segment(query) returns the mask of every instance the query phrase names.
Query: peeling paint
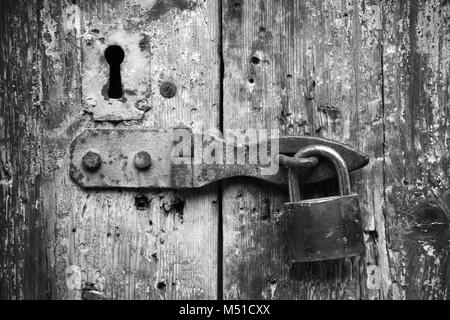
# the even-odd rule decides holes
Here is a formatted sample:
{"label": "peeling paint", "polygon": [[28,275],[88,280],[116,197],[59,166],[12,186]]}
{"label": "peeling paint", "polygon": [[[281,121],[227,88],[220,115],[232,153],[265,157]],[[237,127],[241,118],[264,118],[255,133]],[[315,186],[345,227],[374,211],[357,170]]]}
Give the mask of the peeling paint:
{"label": "peeling paint", "polygon": [[70,290],[81,290],[82,288],[82,280],[81,269],[79,266],[75,265],[71,265],[66,268],[66,281],[67,289]]}

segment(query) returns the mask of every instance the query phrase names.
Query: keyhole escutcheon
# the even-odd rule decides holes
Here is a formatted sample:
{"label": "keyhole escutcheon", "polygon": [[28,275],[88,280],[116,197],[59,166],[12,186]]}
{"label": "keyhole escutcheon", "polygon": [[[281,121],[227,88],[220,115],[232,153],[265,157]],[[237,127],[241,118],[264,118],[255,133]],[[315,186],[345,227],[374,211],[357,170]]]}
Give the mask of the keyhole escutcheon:
{"label": "keyhole escutcheon", "polygon": [[125,55],[123,50],[120,46],[116,45],[111,45],[105,50],[104,55],[106,60],[110,67],[109,80],[108,97],[117,99],[122,97],[123,93],[122,94],[121,71],[120,66],[124,59]]}

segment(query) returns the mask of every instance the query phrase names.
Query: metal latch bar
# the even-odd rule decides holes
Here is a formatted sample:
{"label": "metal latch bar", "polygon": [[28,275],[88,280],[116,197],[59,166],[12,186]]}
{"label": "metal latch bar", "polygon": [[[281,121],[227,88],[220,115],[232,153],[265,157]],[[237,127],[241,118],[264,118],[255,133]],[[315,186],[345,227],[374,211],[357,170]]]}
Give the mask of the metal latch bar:
{"label": "metal latch bar", "polygon": [[[306,136],[282,136],[255,143],[227,145],[225,140],[206,134],[195,134],[190,130],[182,127],[182,138],[180,138],[179,128],[156,130],[98,129],[89,129],[80,134],[72,143],[70,151],[70,175],[75,182],[86,188],[169,188],[180,189],[200,187],[220,180],[239,176],[252,177],[280,185],[287,185],[287,155],[295,154],[299,149],[312,144],[321,144],[331,147],[342,155],[350,171],[364,167],[368,162],[368,156],[344,144],[324,139]],[[316,182],[336,176],[332,166],[326,161],[321,161],[317,164],[314,159],[306,159],[308,170],[300,170],[299,180],[303,183]],[[215,155],[216,161],[212,163],[205,161],[199,153],[211,150],[213,145],[216,151],[223,150],[223,157]],[[236,154],[246,154],[246,160],[243,164],[239,162],[236,155],[227,159],[231,149]],[[260,163],[261,150],[272,157],[268,163]],[[258,162],[250,161],[249,150],[258,150]],[[278,145],[276,155],[271,149]],[[274,163],[279,170],[272,170]]]}

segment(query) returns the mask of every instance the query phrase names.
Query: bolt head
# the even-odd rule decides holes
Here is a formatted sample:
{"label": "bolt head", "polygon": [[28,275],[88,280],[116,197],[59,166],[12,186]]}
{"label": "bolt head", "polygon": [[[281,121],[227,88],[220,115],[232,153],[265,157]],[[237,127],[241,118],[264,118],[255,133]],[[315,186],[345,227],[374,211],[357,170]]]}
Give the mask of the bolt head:
{"label": "bolt head", "polygon": [[141,151],[137,153],[136,153],[134,157],[134,163],[136,168],[140,170],[144,170],[149,168],[151,165],[151,157],[149,153],[145,151]]}
{"label": "bolt head", "polygon": [[85,169],[89,171],[96,171],[101,165],[101,160],[102,162],[100,155],[97,153],[92,151],[88,151],[82,158],[82,164]]}
{"label": "bolt head", "polygon": [[161,84],[160,89],[160,93],[163,97],[167,98],[171,98],[174,97],[177,91],[176,85],[170,82],[165,82]]}

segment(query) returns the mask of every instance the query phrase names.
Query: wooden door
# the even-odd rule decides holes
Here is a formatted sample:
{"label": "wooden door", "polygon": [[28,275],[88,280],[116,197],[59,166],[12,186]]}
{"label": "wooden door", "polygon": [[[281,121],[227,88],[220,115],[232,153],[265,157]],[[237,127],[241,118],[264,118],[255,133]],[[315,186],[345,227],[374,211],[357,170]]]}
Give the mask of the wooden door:
{"label": "wooden door", "polygon": [[[137,0],[97,1],[4,0],[0,7],[0,299],[89,299],[91,290],[108,299],[446,299],[448,290],[449,198],[448,119],[450,107],[450,3],[440,0],[423,1],[353,0],[344,1],[242,0]],[[351,174],[352,188],[360,195],[366,248],[365,256],[297,266],[289,264],[282,205],[287,199],[286,189],[252,180],[235,178],[195,190],[84,190],[69,178],[69,145],[86,128],[167,128],[181,124],[197,130],[218,129],[278,129],[282,135],[309,135],[343,142],[370,155],[370,165]],[[121,72],[126,100],[146,109],[142,119],[131,118],[113,121],[99,117],[95,107],[105,101],[108,67],[102,52],[111,44],[119,44],[126,53]],[[335,193],[335,181],[331,180],[303,187],[310,197]],[[159,86],[166,81],[174,82],[178,91],[172,99],[161,96]]]}

